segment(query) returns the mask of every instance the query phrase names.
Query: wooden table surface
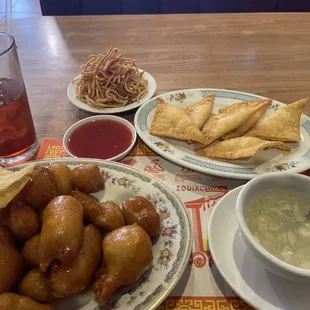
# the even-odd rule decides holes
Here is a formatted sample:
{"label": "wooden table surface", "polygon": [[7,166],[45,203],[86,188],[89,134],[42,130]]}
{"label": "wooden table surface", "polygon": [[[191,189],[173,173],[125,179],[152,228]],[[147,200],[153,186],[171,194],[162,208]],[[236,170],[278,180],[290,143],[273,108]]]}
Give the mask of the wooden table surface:
{"label": "wooden table surface", "polygon": [[[114,16],[38,17],[15,19],[13,25],[13,33],[17,42],[19,55],[36,128],[39,139],[48,138],[61,139],[67,128],[78,120],[91,115],[78,109],[69,103],[66,92],[70,80],[79,73],[79,67],[91,53],[104,52],[112,45],[119,48],[124,54],[137,59],[138,66],[145,69],[155,77],[157,84],[157,94],[179,89],[192,88],[224,88],[248,92],[269,97],[288,103],[309,95],[310,91],[310,14],[306,13],[288,14],[214,14],[192,15]],[[120,114],[128,119],[133,120],[134,112]],[[310,116],[310,103],[306,112]]]}

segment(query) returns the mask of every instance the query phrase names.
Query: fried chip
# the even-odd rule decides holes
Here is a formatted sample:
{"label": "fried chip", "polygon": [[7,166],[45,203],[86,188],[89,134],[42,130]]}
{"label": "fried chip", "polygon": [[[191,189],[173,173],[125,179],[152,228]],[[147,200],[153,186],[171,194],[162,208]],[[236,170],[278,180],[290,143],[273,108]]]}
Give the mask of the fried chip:
{"label": "fried chip", "polygon": [[189,116],[200,130],[204,125],[209,117],[212,111],[215,96],[214,94],[210,94],[210,95],[205,96],[199,101],[193,105],[184,108],[184,110]]}
{"label": "fried chip", "polygon": [[228,159],[236,159],[252,157],[256,155],[260,151],[264,149],[270,148],[279,149],[285,151],[290,151],[291,149],[286,145],[282,142],[278,141],[268,141],[264,140],[254,137],[247,137],[244,136],[222,141],[221,141],[210,146],[204,148],[200,150],[196,151],[196,155],[213,158]]}
{"label": "fried chip", "polygon": [[278,141],[294,142],[300,140],[300,120],[301,114],[307,102],[308,98],[305,98],[280,108],[269,116],[258,123],[248,131],[245,135],[246,136],[258,137],[262,139]]}
{"label": "fried chip", "polygon": [[151,125],[150,132],[151,135],[163,137],[173,138],[181,140],[189,140],[204,143],[205,139],[203,135],[189,116],[185,112],[184,110],[176,107],[167,103],[162,99],[158,98],[154,117]]}
{"label": "fried chip", "polygon": [[0,178],[3,176],[10,174],[14,173],[12,172],[14,171],[7,170],[1,167],[0,168]]}
{"label": "fried chip", "polygon": [[0,209],[5,207],[22,189],[30,179],[30,176],[33,170],[34,165],[29,165],[20,170],[12,172],[4,169],[0,169]]}
{"label": "fried chip", "polygon": [[230,111],[223,113],[218,114],[211,116],[204,126],[201,132],[205,135],[206,139],[205,144],[196,144],[195,149],[200,149],[210,144],[227,133],[235,129],[241,125],[254,115],[257,111],[261,109],[262,104],[258,104],[254,107],[248,104],[241,108]]}
{"label": "fried chip", "polygon": [[218,111],[222,113],[232,112],[241,108],[248,105],[249,104],[253,106],[253,107],[261,104],[261,109],[259,110],[251,117],[244,123],[238,127],[234,130],[222,136],[223,139],[228,139],[235,138],[241,136],[257,123],[261,118],[270,105],[271,105],[272,101],[271,99],[261,99],[259,100],[243,102],[238,102],[231,105],[223,108]]}

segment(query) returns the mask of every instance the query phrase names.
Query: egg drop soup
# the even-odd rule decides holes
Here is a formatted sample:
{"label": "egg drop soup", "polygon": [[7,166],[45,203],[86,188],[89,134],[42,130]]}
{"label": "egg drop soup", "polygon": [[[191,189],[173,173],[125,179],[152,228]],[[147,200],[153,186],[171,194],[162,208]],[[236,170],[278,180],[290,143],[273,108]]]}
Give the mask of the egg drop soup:
{"label": "egg drop soup", "polygon": [[310,195],[295,190],[279,189],[271,189],[261,193],[245,210],[245,218],[250,231],[257,240],[268,252],[285,262],[301,268],[310,269]]}

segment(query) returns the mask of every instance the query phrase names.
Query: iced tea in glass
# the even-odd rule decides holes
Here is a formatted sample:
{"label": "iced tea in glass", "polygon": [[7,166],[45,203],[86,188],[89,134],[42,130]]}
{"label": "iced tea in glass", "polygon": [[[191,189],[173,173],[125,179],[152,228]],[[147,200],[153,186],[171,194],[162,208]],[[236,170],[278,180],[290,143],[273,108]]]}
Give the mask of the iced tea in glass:
{"label": "iced tea in glass", "polygon": [[36,152],[38,148],[38,144],[27,95],[20,66],[15,42],[14,38],[6,33],[0,32],[0,166],[13,165],[30,159]]}

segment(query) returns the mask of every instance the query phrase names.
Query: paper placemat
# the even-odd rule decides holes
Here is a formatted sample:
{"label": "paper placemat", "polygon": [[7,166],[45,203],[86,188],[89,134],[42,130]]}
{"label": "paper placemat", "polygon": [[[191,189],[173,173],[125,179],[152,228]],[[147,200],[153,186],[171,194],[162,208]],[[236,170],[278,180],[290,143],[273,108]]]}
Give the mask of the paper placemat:
{"label": "paper placemat", "polygon": [[[230,190],[245,183],[246,181],[215,177],[202,174],[174,164],[166,160],[159,156],[150,149],[140,140],[138,140],[135,147],[129,155],[120,162],[138,168],[152,175],[162,181],[174,191],[184,203],[188,211],[193,227],[193,245],[191,258],[182,278],[168,298],[162,304],[159,308],[161,310],[170,310],[174,309],[183,310],[226,310],[253,309],[238,297],[237,297],[228,285],[219,274],[213,262],[211,254],[208,248],[208,240],[207,235],[208,223],[211,211],[217,202],[222,197]],[[68,156],[64,150],[61,141],[50,139],[44,139],[38,152],[37,159],[47,159],[60,158]],[[173,229],[169,227],[162,232],[168,239],[174,233]],[[168,250],[163,255],[163,264],[170,259]]]}

